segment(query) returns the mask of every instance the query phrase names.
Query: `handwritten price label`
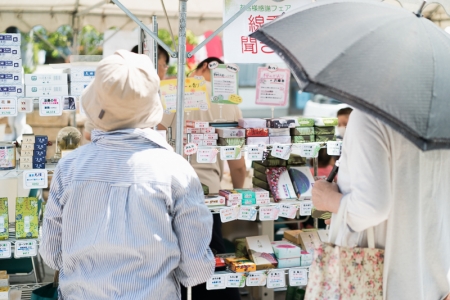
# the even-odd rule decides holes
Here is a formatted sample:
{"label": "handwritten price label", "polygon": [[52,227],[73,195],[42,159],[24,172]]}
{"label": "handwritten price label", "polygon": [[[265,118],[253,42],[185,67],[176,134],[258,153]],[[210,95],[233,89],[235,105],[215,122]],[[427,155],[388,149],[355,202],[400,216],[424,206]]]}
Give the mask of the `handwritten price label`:
{"label": "handwritten price label", "polygon": [[318,157],[318,154],[320,150],[320,144],[306,143],[301,145],[300,155],[303,157],[309,158],[313,158]]}
{"label": "handwritten price label", "polygon": [[259,220],[262,221],[272,221],[278,219],[279,209],[278,207],[274,206],[271,206],[267,207],[260,207],[259,212]]}
{"label": "handwritten price label", "polygon": [[217,157],[218,151],[216,148],[211,148],[207,149],[198,149],[197,152],[197,162],[200,163],[214,163],[217,161]]}
{"label": "handwritten price label", "polygon": [[266,273],[260,272],[262,273],[250,273],[247,278],[246,281],[246,285],[249,286],[265,286],[267,281],[267,277]]}
{"label": "handwritten price label", "polygon": [[44,169],[41,169],[37,170],[28,170],[23,172],[23,183],[24,189],[43,188],[47,188],[48,186],[48,171]]}
{"label": "handwritten price label", "polygon": [[263,160],[263,154],[265,149],[261,147],[257,146],[247,146],[247,159],[250,160],[255,161],[259,161]]}
{"label": "handwritten price label", "polygon": [[198,148],[198,146],[196,144],[192,143],[187,143],[189,144],[185,145],[184,150],[185,155],[192,155],[196,153]]}
{"label": "handwritten price label", "polygon": [[331,156],[340,156],[342,152],[342,141],[330,141],[328,142],[327,143],[327,154]]}
{"label": "handwritten price label", "polygon": [[307,216],[311,215],[311,211],[313,206],[311,200],[305,200],[300,202],[300,215],[303,216]]}
{"label": "handwritten price label", "polygon": [[5,98],[7,97],[3,98],[0,98],[0,116],[17,116],[17,111],[18,113],[17,106],[17,98],[15,97],[11,97]]}
{"label": "handwritten price label", "polygon": [[269,272],[267,279],[267,288],[281,288],[286,286],[286,281],[284,271],[278,270],[273,270]]}
{"label": "handwritten price label", "polygon": [[280,209],[279,216],[282,217],[292,219],[294,219],[296,216],[298,208],[294,205],[282,204],[281,206],[280,204]]}
{"label": "handwritten price label", "polygon": [[20,112],[29,113],[33,112],[34,105],[33,100],[33,98],[19,98],[18,101],[18,111]]}
{"label": "handwritten price label", "polygon": [[245,286],[245,281],[246,277],[245,274],[228,274],[226,282],[226,287],[229,288],[241,288]]}
{"label": "handwritten price label", "polygon": [[212,290],[225,289],[226,287],[226,279],[227,275],[225,274],[219,274],[211,277],[207,282],[206,286],[207,290]]}
{"label": "handwritten price label", "polygon": [[240,209],[238,217],[239,220],[255,221],[256,220],[257,212],[256,208],[247,206],[242,206]]}
{"label": "handwritten price label", "polygon": [[307,273],[306,269],[305,269],[294,268],[289,270],[289,285],[292,286],[306,286],[308,281]]}
{"label": "handwritten price label", "polygon": [[241,159],[242,155],[240,146],[226,146],[220,148],[220,156],[222,160],[236,160]]}
{"label": "handwritten price label", "polygon": [[37,255],[37,245],[36,240],[17,240],[15,244],[15,250],[14,254],[15,258],[28,257],[32,257]]}
{"label": "handwritten price label", "polygon": [[11,243],[6,241],[0,241],[0,258],[11,258]]}
{"label": "handwritten price label", "polygon": [[62,106],[61,97],[40,97],[39,100],[39,112],[40,116],[58,116],[62,115]]}
{"label": "handwritten price label", "polygon": [[289,145],[280,145],[276,144],[278,145],[274,145],[271,154],[273,156],[284,160],[288,160],[290,155],[291,146]]}
{"label": "handwritten price label", "polygon": [[236,220],[238,216],[239,212],[239,207],[237,206],[233,207],[224,208],[220,210],[220,214],[221,222],[224,223]]}

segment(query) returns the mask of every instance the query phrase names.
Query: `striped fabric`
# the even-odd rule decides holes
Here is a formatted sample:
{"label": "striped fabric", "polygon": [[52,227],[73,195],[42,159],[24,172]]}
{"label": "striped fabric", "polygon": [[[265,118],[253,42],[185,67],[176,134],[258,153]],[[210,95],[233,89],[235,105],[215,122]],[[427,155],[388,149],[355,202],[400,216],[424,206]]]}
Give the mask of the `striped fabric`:
{"label": "striped fabric", "polygon": [[214,259],[209,247],[212,232],[212,215],[204,204],[202,188],[194,171],[187,161],[175,153],[159,134],[150,129],[131,129],[111,132],[92,131],[92,144],[81,147],[62,159],[58,164],[53,178],[44,218],[43,231],[40,253],[45,261],[51,268],[60,270],[60,299],[109,300],[180,299],[179,283],[190,287],[208,281],[214,270]]}

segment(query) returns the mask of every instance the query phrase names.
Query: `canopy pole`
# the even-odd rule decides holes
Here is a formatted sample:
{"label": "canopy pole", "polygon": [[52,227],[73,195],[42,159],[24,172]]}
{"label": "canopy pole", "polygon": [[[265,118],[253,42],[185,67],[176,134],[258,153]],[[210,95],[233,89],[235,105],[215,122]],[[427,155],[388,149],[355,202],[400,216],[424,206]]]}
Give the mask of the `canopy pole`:
{"label": "canopy pole", "polygon": [[176,117],[176,143],[175,147],[178,154],[183,155],[183,138],[184,116],[184,108],[185,76],[186,54],[186,20],[187,4],[187,0],[179,0],[179,28],[178,45],[178,49],[177,86],[177,94]]}
{"label": "canopy pole", "polygon": [[[152,41],[153,51],[153,60],[156,71],[158,73],[159,66],[158,61],[158,45],[157,41],[153,39]],[[157,17],[158,16],[154,15],[152,17],[152,28],[155,34],[158,35],[158,28]],[[156,126],[152,129],[157,130],[158,130],[158,126]],[[150,50],[149,53],[150,55]]]}
{"label": "canopy pole", "polygon": [[87,14],[92,10],[99,7],[103,6],[105,4],[110,3],[110,0],[101,0],[101,1],[87,8],[80,12],[77,12],[76,16],[82,16]]}

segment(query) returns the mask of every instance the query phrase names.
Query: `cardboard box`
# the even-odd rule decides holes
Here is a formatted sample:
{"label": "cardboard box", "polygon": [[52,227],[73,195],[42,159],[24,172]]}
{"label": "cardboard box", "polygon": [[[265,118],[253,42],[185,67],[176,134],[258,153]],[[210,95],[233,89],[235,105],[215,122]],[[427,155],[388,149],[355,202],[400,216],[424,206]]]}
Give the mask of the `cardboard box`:
{"label": "cardboard box", "polygon": [[269,197],[267,198],[257,198],[256,201],[256,205],[261,205],[270,204],[271,202],[270,198]]}
{"label": "cardboard box", "polygon": [[269,191],[261,188],[254,188],[250,190],[253,192],[254,192],[256,200],[257,199],[262,199],[269,198]]}
{"label": "cardboard box", "polygon": [[313,252],[315,248],[319,246],[321,243],[319,236],[316,229],[309,230],[305,229],[303,230],[288,230],[284,232],[284,238],[293,243],[301,246],[302,250],[305,250],[309,252]]}
{"label": "cardboard box", "polygon": [[317,135],[335,135],[335,126],[329,126],[325,127],[315,127],[314,134]]}
{"label": "cardboard box", "polygon": [[245,138],[223,138],[219,137],[218,140],[217,144],[220,146],[243,146],[245,143]]}
{"label": "cardboard box", "polygon": [[71,82],[86,82],[90,81],[95,78],[96,66],[78,66],[76,67],[71,67],[70,70],[70,78]]}
{"label": "cardboard box", "polygon": [[244,205],[256,205],[256,199],[254,198],[244,198],[246,199],[242,199],[241,204]]}
{"label": "cardboard box", "polygon": [[277,267],[278,263],[273,252],[272,246],[268,236],[255,236],[253,237],[247,237],[246,242],[247,250],[250,258],[255,264],[257,270],[272,269]]}
{"label": "cardboard box", "polygon": [[314,119],[310,118],[298,117],[296,118],[295,119],[295,123],[296,127],[312,127],[316,124],[315,123]]}
{"label": "cardboard box", "polygon": [[186,127],[197,128],[205,128],[209,127],[209,123],[207,122],[202,121],[186,120]]}
{"label": "cardboard box", "polygon": [[270,187],[267,182],[265,182],[257,178],[253,177],[252,180],[252,182],[253,186],[257,188],[270,189]]}
{"label": "cardboard box", "polygon": [[278,136],[290,136],[290,129],[288,128],[270,128],[268,129],[269,135],[269,137]]}
{"label": "cardboard box", "polygon": [[329,230],[324,230],[322,229],[317,231],[320,239],[322,243],[328,243],[329,237]]}
{"label": "cardboard box", "polygon": [[242,199],[248,199],[255,198],[255,194],[252,190],[244,189],[236,189],[236,191],[242,195]]}
{"label": "cardboard box", "polygon": [[57,73],[55,74],[25,74],[25,85],[67,85],[68,83],[67,74],[65,73]]}
{"label": "cardboard box", "polygon": [[231,271],[238,273],[249,272],[257,271],[256,264],[247,258],[243,257],[239,257],[241,258],[226,258],[225,260]]}
{"label": "cardboard box", "polygon": [[291,181],[295,192],[297,196],[297,199],[302,200],[312,200],[312,189],[315,181],[312,175],[309,167],[290,166],[288,172]]}
{"label": "cardboard box", "polygon": [[26,97],[31,97],[60,96],[67,96],[69,93],[68,89],[68,85],[67,84],[65,85],[26,85],[25,89],[25,93]]}
{"label": "cardboard box", "polygon": [[42,145],[43,145],[47,146],[48,142],[48,136],[44,135],[36,135],[35,138],[35,144]]}
{"label": "cardboard box", "polygon": [[184,133],[187,134],[187,133],[194,134],[202,134],[202,129],[198,128],[194,128],[186,127],[184,129]]}
{"label": "cardboard box", "polygon": [[245,131],[245,136],[248,137],[268,137],[269,135],[269,133],[268,128],[246,128]]}
{"label": "cardboard box", "polygon": [[[44,157],[32,157],[31,160],[32,163],[35,164],[45,164],[46,162],[46,158]],[[21,158],[21,160],[23,159],[25,158]]]}
{"label": "cardboard box", "polygon": [[9,280],[9,276],[10,275],[0,274],[0,287],[8,287],[10,285]]}
{"label": "cardboard box", "polygon": [[29,170],[33,169],[33,165],[32,163],[20,161],[19,168],[21,170]]}
{"label": "cardboard box", "polygon": [[46,150],[34,150],[33,153],[33,157],[40,157],[45,158],[46,156]]}
{"label": "cardboard box", "polygon": [[0,300],[8,300],[10,296],[10,287],[0,287]]}
{"label": "cardboard box", "polygon": [[22,143],[25,144],[34,144],[35,142],[35,135],[33,134],[23,134]]}
{"label": "cardboard box", "polygon": [[267,183],[268,181],[267,182],[267,177],[265,173],[259,172],[259,171],[255,169],[253,173],[253,177],[254,177]]}
{"label": "cardboard box", "polygon": [[[212,127],[209,127],[205,128],[201,128],[200,130],[201,132],[199,133],[208,134],[212,134],[216,133],[216,128]],[[218,137],[214,138],[217,139],[217,138]]]}
{"label": "cardboard box", "polygon": [[3,86],[0,86],[0,97],[24,97],[24,86],[22,85],[7,85]]}
{"label": "cardboard box", "polygon": [[278,268],[285,268],[300,267],[301,265],[301,257],[297,257],[295,258],[290,258],[282,259],[278,259]]}
{"label": "cardboard box", "polygon": [[287,136],[273,136],[269,137],[269,143],[270,145],[279,144],[291,144],[291,136],[289,135]]}
{"label": "cardboard box", "polygon": [[0,70],[5,71],[17,72],[21,73],[22,71],[22,59],[14,60],[2,59],[4,60],[0,60]]}
{"label": "cardboard box", "polygon": [[295,121],[294,119],[283,118],[280,118],[276,119],[267,119],[266,124],[267,127],[270,128],[291,128],[296,126]]}
{"label": "cardboard box", "polygon": [[[277,259],[279,259],[300,258],[301,254],[301,250],[298,246],[291,243],[287,241],[275,241],[271,243],[275,255]],[[300,265],[300,260],[299,263]]]}
{"label": "cardboard box", "polygon": [[21,46],[21,34],[17,33],[1,33],[0,36],[0,45],[14,46]]}
{"label": "cardboard box", "polygon": [[22,83],[22,75],[23,74],[14,72],[8,71],[0,71],[0,84],[7,85],[21,85]]}
{"label": "cardboard box", "polygon": [[314,118],[314,126],[319,127],[337,126],[338,124],[338,120],[337,118],[323,117],[316,117],[318,118]]}
{"label": "cardboard box", "polygon": [[22,149],[20,153],[20,156],[21,158],[26,157],[33,157],[33,154],[34,150],[26,150]]}
{"label": "cardboard box", "polygon": [[224,127],[222,128],[216,128],[215,131],[218,135],[219,137],[226,138],[239,138],[245,137],[245,129],[240,128],[228,127]]}
{"label": "cardboard box", "polygon": [[218,134],[214,133],[210,133],[206,134],[202,134],[204,135],[204,140],[217,140],[218,138]]}
{"label": "cardboard box", "polygon": [[242,199],[242,194],[239,193],[235,190],[219,190],[219,195],[223,196],[224,197],[228,200],[232,200],[241,201]]}
{"label": "cardboard box", "polygon": [[45,163],[37,163],[33,162],[32,165],[32,169],[45,169]]}
{"label": "cardboard box", "polygon": [[205,200],[205,204],[208,206],[223,206],[226,204],[226,200],[225,197],[217,195],[208,195],[204,198]]}
{"label": "cardboard box", "polygon": [[313,127],[296,127],[290,129],[290,135],[293,136],[303,136],[308,135],[310,136],[315,134],[315,128]]}
{"label": "cardboard box", "polygon": [[70,95],[73,96],[81,96],[84,90],[90,83],[90,81],[86,82],[71,82],[70,85]]}
{"label": "cardboard box", "polygon": [[16,60],[21,58],[21,51],[20,46],[0,45],[0,58],[5,59],[12,59]]}
{"label": "cardboard box", "polygon": [[28,156],[22,157],[21,155],[20,160],[20,162],[27,163],[33,163],[33,158],[32,156]]}
{"label": "cardboard box", "polygon": [[334,135],[315,135],[315,142],[321,142],[336,141],[336,136]]}
{"label": "cardboard box", "polygon": [[8,198],[4,197],[0,199],[0,240],[5,240],[9,238],[9,226],[8,205]]}
{"label": "cardboard box", "polygon": [[46,151],[47,147],[47,144],[39,144],[35,143],[34,145],[34,149],[32,150],[37,151]]}
{"label": "cardboard box", "polygon": [[291,138],[291,142],[294,143],[306,143],[315,142],[315,137],[314,135],[310,135],[308,136],[292,136]]}
{"label": "cardboard box", "polygon": [[[217,146],[217,140],[203,140],[201,141],[200,141],[202,146]],[[200,143],[199,144],[200,146]]]}
{"label": "cardboard box", "polygon": [[239,127],[246,128],[266,128],[266,120],[258,118],[242,118],[244,119],[239,119],[238,122]]}
{"label": "cardboard box", "polygon": [[16,200],[16,238],[20,239],[29,238],[38,238],[38,202],[36,198],[30,197],[17,197]]}
{"label": "cardboard box", "polygon": [[313,260],[313,253],[311,252],[305,251],[307,250],[302,250],[301,255],[301,266],[303,267],[310,266],[312,264]]}
{"label": "cardboard box", "polygon": [[276,167],[272,168],[268,168],[266,171],[269,186],[275,202],[284,199],[296,199],[297,195],[295,191],[289,175],[287,169],[284,167]]}
{"label": "cardboard box", "polygon": [[266,137],[248,137],[246,143],[248,145],[259,145],[261,144],[266,145],[270,143],[269,137],[268,136]]}

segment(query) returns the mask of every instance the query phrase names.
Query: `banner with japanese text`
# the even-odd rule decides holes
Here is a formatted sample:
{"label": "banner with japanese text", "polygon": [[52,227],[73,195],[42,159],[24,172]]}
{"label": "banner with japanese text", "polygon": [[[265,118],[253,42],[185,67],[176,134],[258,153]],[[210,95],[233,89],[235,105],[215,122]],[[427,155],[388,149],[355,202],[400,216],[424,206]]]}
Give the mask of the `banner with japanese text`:
{"label": "banner with japanese text", "polygon": [[[282,63],[281,58],[269,47],[257,40],[248,36],[257,30],[262,26],[270,22],[280,16],[304,5],[312,3],[312,0],[259,0],[249,8],[226,28],[223,35],[224,47],[224,57],[226,62],[235,63]],[[224,0],[224,8],[223,23],[229,19],[250,1],[248,0]],[[291,30],[295,35],[295,27]]]}
{"label": "banner with japanese text", "polygon": [[[210,101],[205,82],[202,76],[201,79],[197,78],[185,78],[185,88],[184,109],[185,111],[204,110],[208,110],[210,106]],[[170,79],[161,81],[160,86],[160,96],[164,111],[168,114],[176,111],[177,85],[177,79]]]}

